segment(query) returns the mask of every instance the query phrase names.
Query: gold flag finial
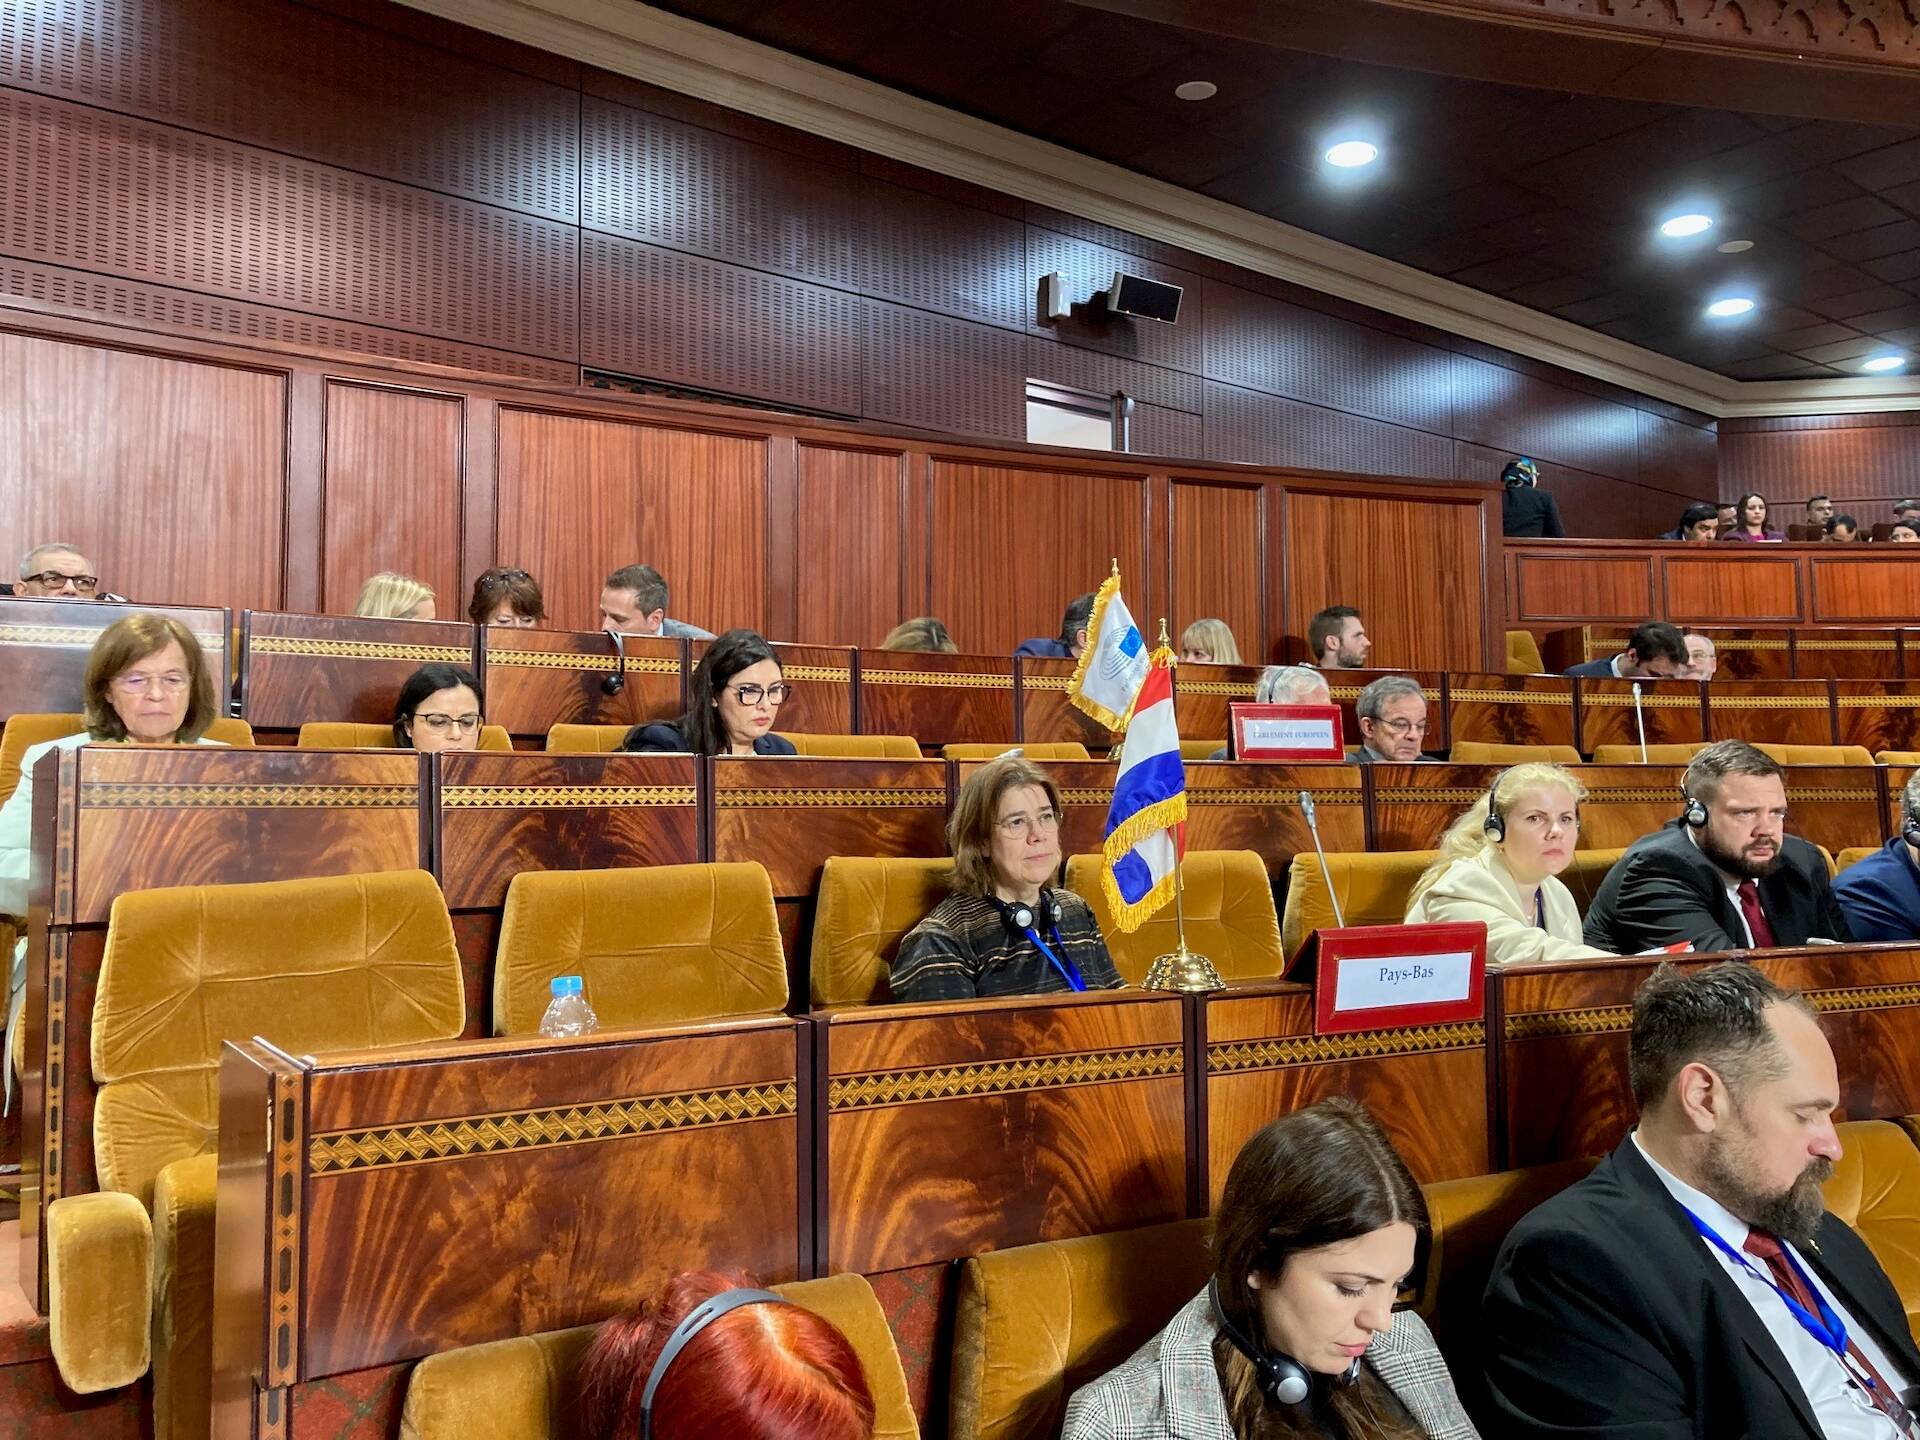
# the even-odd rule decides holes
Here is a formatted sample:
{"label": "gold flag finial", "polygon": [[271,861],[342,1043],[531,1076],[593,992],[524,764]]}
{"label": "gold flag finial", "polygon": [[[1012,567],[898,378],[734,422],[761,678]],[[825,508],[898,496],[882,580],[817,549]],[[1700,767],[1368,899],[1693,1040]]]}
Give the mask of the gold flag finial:
{"label": "gold flag finial", "polygon": [[1160,617],[1159,622],[1159,646],[1163,648],[1170,647],[1170,639],[1166,617]]}
{"label": "gold flag finial", "polygon": [[1110,578],[1119,579],[1120,573],[1117,557],[1110,559]]}

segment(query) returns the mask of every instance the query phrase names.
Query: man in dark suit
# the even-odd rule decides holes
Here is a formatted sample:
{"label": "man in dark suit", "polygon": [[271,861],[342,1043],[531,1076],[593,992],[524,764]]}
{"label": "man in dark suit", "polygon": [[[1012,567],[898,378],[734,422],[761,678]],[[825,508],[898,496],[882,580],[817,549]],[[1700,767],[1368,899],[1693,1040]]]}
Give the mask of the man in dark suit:
{"label": "man in dark suit", "polygon": [[1631,632],[1625,649],[1614,658],[1595,660],[1576,665],[1563,672],[1566,676],[1598,679],[1613,678],[1624,679],[1675,678],[1687,666],[1689,657],[1681,631],[1669,622],[1648,620]]}
{"label": "man in dark suit", "polygon": [[1502,503],[1503,536],[1510,538],[1565,538],[1566,532],[1554,498],[1537,487],[1539,476],[1537,463],[1528,457],[1518,457],[1505,467],[1501,476],[1504,488]]}
{"label": "man in dark suit", "polygon": [[1014,651],[1015,656],[1078,659],[1087,645],[1087,631],[1094,607],[1095,593],[1091,591],[1072,600],[1064,610],[1060,638],[1038,637],[1021,641]]}
{"label": "man in dark suit", "polygon": [[1631,846],[1603,879],[1584,926],[1586,943],[1619,954],[1634,954],[1686,941],[1702,953],[1803,945],[1812,939],[1845,940],[1852,937],[1832,891],[1825,861],[1816,846],[1784,832],[1787,809],[1783,770],[1771,757],[1744,741],[1717,741],[1696,755],[1683,776],[1684,815]]}
{"label": "man in dark suit", "polygon": [[1487,1436],[1639,1437],[1643,1440],[1827,1440],[1907,1437],[1904,1392],[1920,1378],[1920,1362],[1897,1290],[1856,1232],[1824,1209],[1821,1189],[1842,1149],[1831,1117],[1840,1097],[1834,1057],[1811,1007],[1746,964],[1730,962],[1687,973],[1662,965],[1634,1000],[1629,1066],[1639,1125],[1587,1178],[1538,1207],[1510,1232],[1491,1274],[1481,1317],[1489,1406],[1481,1428]]}
{"label": "man in dark suit", "polygon": [[1902,832],[1873,853],[1844,870],[1833,885],[1836,899],[1847,920],[1852,939],[1863,941],[1911,941],[1920,938],[1920,770],[1908,780],[1902,795]]}

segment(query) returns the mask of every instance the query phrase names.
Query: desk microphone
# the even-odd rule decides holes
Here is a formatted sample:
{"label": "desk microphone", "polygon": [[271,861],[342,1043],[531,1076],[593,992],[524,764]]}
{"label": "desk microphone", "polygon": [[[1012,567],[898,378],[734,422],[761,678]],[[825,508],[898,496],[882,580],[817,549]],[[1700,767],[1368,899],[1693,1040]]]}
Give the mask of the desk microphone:
{"label": "desk microphone", "polygon": [[1334,912],[1337,926],[1345,928],[1344,918],[1337,893],[1323,849],[1317,826],[1317,815],[1315,803],[1310,791],[1304,789],[1299,792],[1299,801],[1311,835],[1319,865],[1329,892],[1329,896]]}
{"label": "desk microphone", "polygon": [[624,675],[625,661],[624,634],[617,631],[608,631],[607,633],[617,656],[617,667],[616,672],[605,677],[601,683],[601,689],[607,696],[616,696],[623,692],[625,682]]}
{"label": "desk microphone", "polygon": [[1648,757],[1643,714],[1641,702],[1642,698],[1642,687],[1638,681],[1634,681],[1631,688],[1633,697],[1641,763],[1648,764]]}

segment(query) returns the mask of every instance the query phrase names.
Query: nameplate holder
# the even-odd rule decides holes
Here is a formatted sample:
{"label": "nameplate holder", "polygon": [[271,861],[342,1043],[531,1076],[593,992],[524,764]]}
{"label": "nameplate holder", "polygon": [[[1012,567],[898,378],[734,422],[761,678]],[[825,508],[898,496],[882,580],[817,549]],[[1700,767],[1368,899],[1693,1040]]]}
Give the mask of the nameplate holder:
{"label": "nameplate holder", "polygon": [[1315,1033],[1326,1034],[1482,1020],[1485,1012],[1486,927],[1482,921],[1329,928],[1312,932],[1289,968],[1297,979],[1313,974],[1315,986]]}
{"label": "nameplate holder", "polygon": [[1245,703],[1231,703],[1229,757],[1236,760],[1294,762],[1343,761],[1345,757],[1341,711],[1337,706]]}

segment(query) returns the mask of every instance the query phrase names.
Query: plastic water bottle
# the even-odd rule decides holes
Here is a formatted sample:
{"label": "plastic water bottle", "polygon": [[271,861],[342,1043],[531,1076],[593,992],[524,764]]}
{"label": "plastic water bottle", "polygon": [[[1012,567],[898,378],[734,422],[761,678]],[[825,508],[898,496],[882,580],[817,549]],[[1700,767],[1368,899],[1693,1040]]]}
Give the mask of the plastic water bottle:
{"label": "plastic water bottle", "polygon": [[578,976],[557,976],[550,981],[551,1001],[542,1018],[539,1028],[542,1035],[551,1038],[565,1038],[593,1034],[598,1030],[597,1017],[584,997],[582,977]]}

